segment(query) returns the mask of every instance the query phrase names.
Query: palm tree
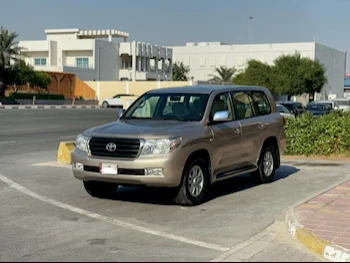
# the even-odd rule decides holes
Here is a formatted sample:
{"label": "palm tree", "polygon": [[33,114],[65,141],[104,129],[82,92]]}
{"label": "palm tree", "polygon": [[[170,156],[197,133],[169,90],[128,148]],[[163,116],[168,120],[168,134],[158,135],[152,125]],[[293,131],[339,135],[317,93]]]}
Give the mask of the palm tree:
{"label": "palm tree", "polygon": [[188,74],[190,70],[189,67],[186,66],[182,63],[184,62],[177,63],[176,61],[173,66],[173,80],[176,81],[188,81]]}
{"label": "palm tree", "polygon": [[17,61],[19,60],[18,56],[22,48],[17,46],[18,42],[14,40],[19,36],[16,32],[10,32],[9,30],[5,29],[1,26],[0,31],[0,96],[4,96],[5,88],[7,84],[7,80],[6,76],[8,75],[8,70],[11,65],[11,61]]}
{"label": "palm tree", "polygon": [[232,83],[234,74],[236,73],[236,68],[232,67],[233,68],[228,68],[225,66],[220,66],[220,67],[215,69],[216,72],[219,76],[213,74],[209,76],[213,77],[213,78],[209,80],[213,82],[224,83]]}
{"label": "palm tree", "polygon": [[19,36],[16,32],[11,32],[8,30],[1,27],[0,30],[0,67],[5,67],[10,65],[11,60],[15,60],[15,61],[19,59],[18,56],[20,52],[22,49],[21,47],[17,46],[18,42],[14,40]]}

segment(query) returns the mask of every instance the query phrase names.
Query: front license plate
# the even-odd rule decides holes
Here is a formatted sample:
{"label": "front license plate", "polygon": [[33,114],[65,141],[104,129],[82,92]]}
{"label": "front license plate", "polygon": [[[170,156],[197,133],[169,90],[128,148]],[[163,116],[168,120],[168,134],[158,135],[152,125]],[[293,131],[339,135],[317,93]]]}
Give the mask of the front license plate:
{"label": "front license plate", "polygon": [[107,164],[101,163],[100,166],[100,172],[101,174],[116,175],[118,174],[118,166],[114,164]]}

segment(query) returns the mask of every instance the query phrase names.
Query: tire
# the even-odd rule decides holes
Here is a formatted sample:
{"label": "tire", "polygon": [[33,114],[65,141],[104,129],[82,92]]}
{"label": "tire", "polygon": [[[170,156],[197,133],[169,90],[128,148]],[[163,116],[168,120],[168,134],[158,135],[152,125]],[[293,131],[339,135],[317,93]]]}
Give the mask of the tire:
{"label": "tire", "polygon": [[[177,191],[176,196],[174,200],[176,204],[184,206],[194,206],[200,204],[205,200],[209,187],[209,173],[208,162],[205,162],[203,159],[199,158],[186,165],[184,170],[181,183]],[[194,192],[191,193],[190,188],[192,191],[190,180],[193,184],[197,182],[192,179],[198,180]],[[193,178],[197,175],[197,179]]]}
{"label": "tire", "polygon": [[94,181],[84,181],[84,185],[85,189],[89,195],[90,194],[92,197],[103,198],[110,198],[115,196],[117,191],[118,185],[113,183],[100,182]]}
{"label": "tire", "polygon": [[[265,184],[273,182],[277,165],[277,158],[276,154],[277,150],[274,146],[269,145],[264,147],[261,153],[258,164],[258,170],[252,173],[251,174],[255,182],[261,184]],[[265,170],[265,165],[270,166],[270,167]],[[265,162],[267,161],[268,163]]]}
{"label": "tire", "polygon": [[109,106],[108,102],[104,101],[102,105],[103,108],[108,108]]}

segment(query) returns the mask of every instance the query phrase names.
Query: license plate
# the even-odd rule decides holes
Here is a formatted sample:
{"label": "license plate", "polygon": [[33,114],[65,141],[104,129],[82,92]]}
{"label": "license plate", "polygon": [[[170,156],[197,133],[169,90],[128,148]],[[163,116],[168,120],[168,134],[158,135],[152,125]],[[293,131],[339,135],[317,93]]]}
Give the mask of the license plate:
{"label": "license plate", "polygon": [[101,174],[116,175],[118,174],[118,166],[114,164],[107,164],[101,163],[100,166],[100,172]]}

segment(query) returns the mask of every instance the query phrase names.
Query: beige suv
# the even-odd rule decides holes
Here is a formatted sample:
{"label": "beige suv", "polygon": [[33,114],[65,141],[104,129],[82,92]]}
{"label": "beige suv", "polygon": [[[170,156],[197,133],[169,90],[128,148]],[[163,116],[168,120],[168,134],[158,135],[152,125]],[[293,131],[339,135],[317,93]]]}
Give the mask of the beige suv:
{"label": "beige suv", "polygon": [[160,89],[149,91],[137,99],[120,117],[118,121],[87,130],[76,138],[76,148],[72,155],[72,168],[75,177],[83,181],[86,191],[94,197],[108,197],[115,194],[119,185],[138,185],[176,189],[175,202],[181,205],[196,205],[204,201],[210,187],[213,183],[239,175],[249,173],[262,184],[273,181],[275,171],[280,165],[280,155],[286,148],[286,139],[284,130],[285,120],[278,112],[272,96],[268,89],[261,87],[229,86],[193,86],[187,87]]}

